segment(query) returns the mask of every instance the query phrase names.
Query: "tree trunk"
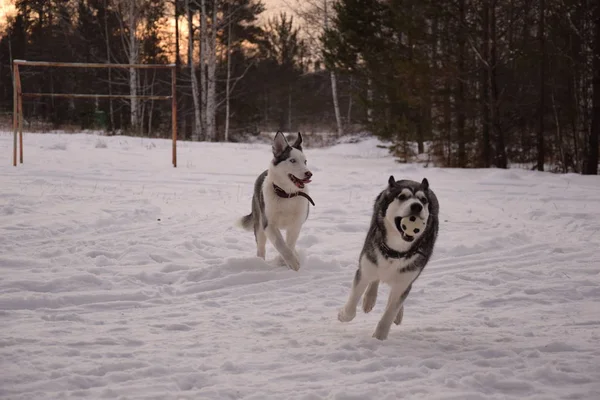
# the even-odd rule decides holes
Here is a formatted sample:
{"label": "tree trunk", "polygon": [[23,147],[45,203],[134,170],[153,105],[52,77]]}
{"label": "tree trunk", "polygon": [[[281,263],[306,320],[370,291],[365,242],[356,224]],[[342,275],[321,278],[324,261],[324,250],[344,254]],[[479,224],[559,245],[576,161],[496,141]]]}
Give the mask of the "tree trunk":
{"label": "tree trunk", "polygon": [[452,158],[452,137],[451,132],[452,126],[451,105],[450,90],[451,92],[450,77],[443,80],[445,80],[443,104],[443,125],[444,135],[447,142],[447,152],[446,167],[453,167]]}
{"label": "tree trunk", "polygon": [[[153,116],[154,104],[154,100],[151,100],[150,103],[149,107],[148,124],[148,136],[152,138],[152,130]],[[156,79],[156,70],[154,70],[153,73],[152,80],[150,88],[150,95],[153,96],[154,94],[154,87]]]}
{"label": "tree trunk", "polygon": [[[111,57],[110,38],[108,28],[108,7],[107,0],[104,0],[104,24],[105,38],[107,58],[107,63],[111,64]],[[112,96],[109,100],[109,113],[110,127],[109,131],[113,134],[115,130],[114,116],[113,101]],[[112,95],[112,73],[111,68],[107,68],[108,76],[108,91],[109,95]]]}
{"label": "tree trunk", "polygon": [[591,127],[588,140],[588,154],[584,174],[589,175],[598,175],[599,150],[600,124],[600,6],[596,3],[594,14],[594,46],[592,54],[593,58],[593,75],[592,88],[593,92],[592,103],[592,118]]}
{"label": "tree trunk", "polygon": [[352,91],[353,81],[352,76],[350,76],[350,80],[349,87],[350,87],[348,99],[347,119],[346,124],[351,127],[352,121],[352,114],[353,98]]}
{"label": "tree trunk", "polygon": [[481,90],[482,124],[481,164],[484,168],[489,168],[491,164],[491,152],[490,129],[490,78],[489,74],[490,70],[489,66],[490,60],[490,39],[489,13],[490,9],[489,4],[489,0],[483,0],[482,20],[483,46],[482,50],[484,61],[484,65],[481,74]]}
{"label": "tree trunk", "polygon": [[[135,0],[130,3],[129,24],[129,64],[138,64],[139,45],[136,34],[136,31],[138,23],[138,17]],[[130,103],[130,118],[131,130],[134,131],[139,128],[139,102],[137,97],[138,83],[137,70],[134,68],[129,68],[129,80],[130,94],[132,96]]]}
{"label": "tree trunk", "polygon": [[206,13],[205,0],[201,0],[200,31],[200,86],[201,108],[201,118],[202,130],[204,133],[204,139],[209,140],[207,129],[207,92],[206,69],[207,47],[208,41],[207,36]]}
{"label": "tree trunk", "polygon": [[373,121],[373,99],[372,78],[369,77],[367,81],[367,121],[370,125]]}
{"label": "tree trunk", "polygon": [[555,125],[557,137],[557,145],[559,152],[560,160],[562,164],[563,173],[568,173],[568,165],[564,148],[564,144],[563,140],[561,127],[557,109],[556,104],[554,93],[554,88],[551,95],[551,96]]}
{"label": "tree trunk", "polygon": [[287,131],[291,133],[292,127],[292,92],[291,85],[288,85],[288,107],[287,126]]}
{"label": "tree trunk", "polygon": [[499,114],[499,99],[497,79],[497,48],[496,25],[496,0],[493,0],[490,7],[490,59],[489,63],[490,67],[490,119],[495,136],[496,148],[496,167],[501,168],[507,168],[508,164],[507,160],[504,134],[501,128]]}
{"label": "tree trunk", "polygon": [[230,112],[230,90],[231,68],[231,20],[232,16],[231,13],[228,17],[227,51],[227,67],[226,88],[225,93],[226,97],[225,116],[224,142],[229,141],[229,134]]}
{"label": "tree trunk", "polygon": [[[148,70],[141,70],[138,75],[138,93],[143,96],[147,95],[148,79],[147,74],[148,76]],[[139,130],[139,134],[143,136],[144,128],[145,115],[147,103],[142,100],[139,104],[139,109],[138,118],[140,126]]]}
{"label": "tree trunk", "polygon": [[458,68],[456,101],[457,109],[457,133],[456,137],[458,144],[458,168],[465,168],[467,163],[466,157],[465,140],[466,142],[465,133],[466,118],[465,111],[465,83],[466,33],[465,24],[466,26],[466,19],[465,0],[459,0],[459,22],[458,39]]}
{"label": "tree trunk", "polygon": [[545,72],[546,62],[545,39],[545,15],[544,17],[545,7],[544,0],[539,0],[539,12],[538,35],[540,50],[541,62],[540,60],[539,83],[539,98],[538,121],[537,144],[537,171],[544,171],[545,152],[544,143],[545,90]]}
{"label": "tree trunk", "polygon": [[207,47],[208,53],[207,78],[207,82],[206,131],[207,140],[212,141],[216,140],[216,62],[217,64],[216,55],[217,18],[217,5],[215,0],[213,4],[210,41]]}
{"label": "tree trunk", "polygon": [[334,71],[330,71],[330,75],[332,92],[332,96],[333,102],[336,121],[337,127],[337,134],[340,138],[343,134],[343,125],[341,117],[339,104],[338,100],[337,85],[337,81],[336,76]]}
{"label": "tree trunk", "polygon": [[[337,134],[340,138],[343,134],[343,125],[341,117],[339,104],[338,100],[337,85],[337,81],[336,76],[334,71],[332,70],[330,74],[332,97],[337,128]],[[323,0],[324,14],[324,27],[326,31],[328,28],[328,15],[327,0]]]}
{"label": "tree trunk", "polygon": [[189,0],[185,0],[185,5],[188,22],[188,65],[191,77],[192,95],[194,107],[194,126],[192,138],[193,141],[199,141],[201,136],[201,119],[199,99],[198,83],[193,62],[193,48],[194,44],[193,29],[193,14],[189,6]]}

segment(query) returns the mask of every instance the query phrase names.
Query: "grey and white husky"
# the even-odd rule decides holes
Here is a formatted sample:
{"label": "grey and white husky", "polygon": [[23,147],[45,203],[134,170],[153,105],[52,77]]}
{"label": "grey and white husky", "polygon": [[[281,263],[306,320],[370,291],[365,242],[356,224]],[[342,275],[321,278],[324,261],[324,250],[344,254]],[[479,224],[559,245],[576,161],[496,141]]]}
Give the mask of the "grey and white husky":
{"label": "grey and white husky", "polygon": [[[307,184],[311,182],[312,175],[307,166],[307,161],[302,148],[303,137],[299,132],[292,146],[281,132],[276,133],[272,146],[273,158],[269,168],[258,177],[255,182],[251,213],[245,216],[239,220],[239,225],[245,229],[254,231],[257,247],[257,256],[265,259],[267,237],[275,247],[284,263],[297,272],[300,266],[299,258],[295,248],[302,226],[308,217],[309,211],[309,202],[314,205],[312,198],[308,195]],[[284,241],[280,230],[286,230],[286,237]]]}
{"label": "grey and white husky", "polygon": [[[438,233],[438,220],[439,206],[437,198],[429,186],[426,178],[420,183],[410,180],[395,181],[394,177],[390,176],[387,188],[380,193],[375,200],[371,224],[359,260],[359,266],[356,272],[349,297],[345,305],[338,313],[338,319],[343,322],[349,322],[355,317],[357,305],[364,292],[363,309],[365,313],[370,312],[376,303],[379,281],[389,284],[391,289],[387,305],[373,335],[376,339],[385,340],[388,336],[392,323],[399,325],[403,317],[403,304],[411,289],[413,283],[419,276],[431,257]],[[414,221],[420,219],[425,223],[423,229],[416,229],[409,235],[403,231],[407,228],[400,223],[405,216]]]}

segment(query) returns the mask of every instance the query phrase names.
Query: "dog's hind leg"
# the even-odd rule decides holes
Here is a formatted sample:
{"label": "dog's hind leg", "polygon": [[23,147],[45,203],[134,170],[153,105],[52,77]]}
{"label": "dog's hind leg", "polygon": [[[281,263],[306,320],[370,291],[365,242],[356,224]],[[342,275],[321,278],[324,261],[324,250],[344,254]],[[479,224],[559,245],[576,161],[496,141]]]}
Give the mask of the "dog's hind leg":
{"label": "dog's hind leg", "polygon": [[359,267],[356,272],[351,291],[348,300],[343,308],[339,310],[338,315],[338,320],[342,322],[348,322],[354,319],[356,313],[356,309],[360,298],[366,289],[370,282],[363,274]]}
{"label": "dog's hind leg", "polygon": [[279,230],[271,225],[268,225],[265,230],[265,232],[267,237],[281,255],[287,264],[291,269],[296,271],[299,269],[300,265],[298,258],[294,253],[288,246],[284,240]]}
{"label": "dog's hind leg", "polygon": [[373,308],[376,303],[377,298],[379,281],[377,280],[370,283],[367,288],[365,294],[363,298],[363,311],[368,314]]}

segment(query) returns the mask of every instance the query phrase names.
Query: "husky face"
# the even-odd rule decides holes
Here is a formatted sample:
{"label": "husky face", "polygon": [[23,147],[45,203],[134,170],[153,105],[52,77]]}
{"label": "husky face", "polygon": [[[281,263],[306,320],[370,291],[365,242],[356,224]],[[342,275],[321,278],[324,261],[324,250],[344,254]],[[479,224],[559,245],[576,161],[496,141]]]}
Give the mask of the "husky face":
{"label": "husky face", "polygon": [[299,132],[294,144],[290,145],[283,133],[277,131],[272,147],[274,157],[270,171],[273,175],[273,180],[284,189],[288,188],[292,188],[304,189],[306,184],[311,182],[312,173],[307,166],[307,160],[302,150],[302,136]]}
{"label": "husky face", "polygon": [[423,234],[424,229],[413,236],[406,235],[401,228],[401,221],[403,217],[414,216],[421,218],[426,224],[429,217],[429,201],[428,197],[429,189],[429,182],[424,178],[420,185],[405,181],[395,181],[394,177],[390,175],[388,189],[385,194],[387,207],[385,209],[385,218],[389,224],[387,226],[395,226],[397,234],[401,235],[402,239],[407,242],[412,242]]}

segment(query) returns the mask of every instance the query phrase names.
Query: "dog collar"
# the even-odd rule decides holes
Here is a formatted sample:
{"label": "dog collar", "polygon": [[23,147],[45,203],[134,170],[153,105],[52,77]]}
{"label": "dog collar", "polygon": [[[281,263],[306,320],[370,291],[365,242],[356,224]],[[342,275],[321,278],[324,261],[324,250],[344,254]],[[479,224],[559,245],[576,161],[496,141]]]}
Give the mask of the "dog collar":
{"label": "dog collar", "polygon": [[418,247],[410,250],[406,252],[400,252],[389,247],[386,243],[382,241],[379,245],[379,248],[383,256],[387,258],[398,259],[405,258],[409,258],[417,254],[419,254],[425,257],[425,254],[422,253]]}
{"label": "dog collar", "polygon": [[307,194],[303,192],[288,193],[284,190],[275,184],[273,184],[274,190],[277,195],[282,198],[291,198],[299,196],[304,197],[314,206],[315,206],[315,204],[311,197]]}

